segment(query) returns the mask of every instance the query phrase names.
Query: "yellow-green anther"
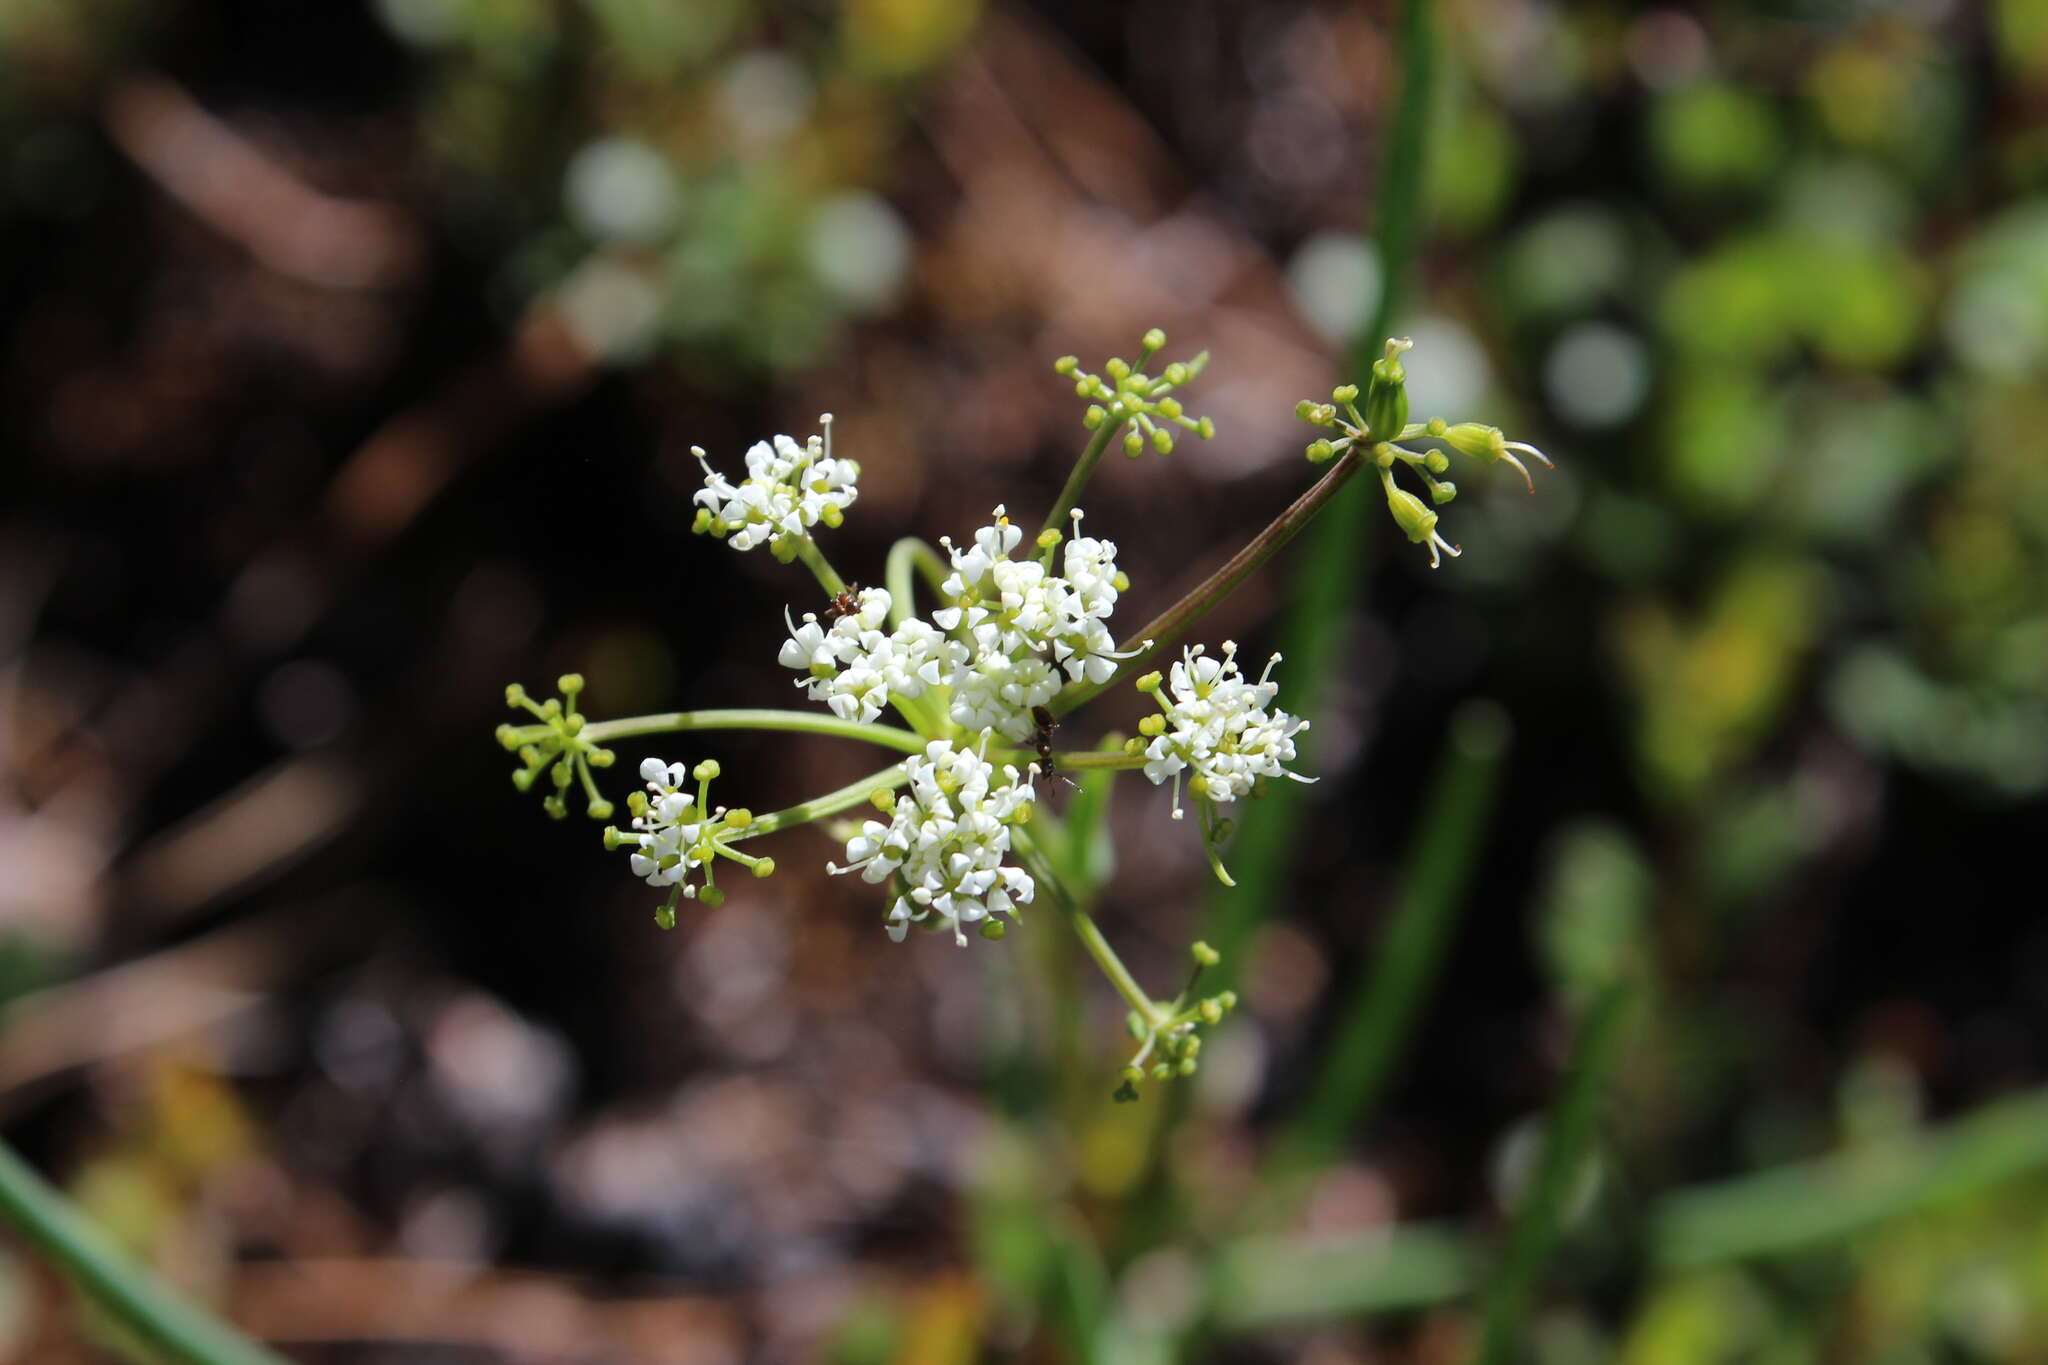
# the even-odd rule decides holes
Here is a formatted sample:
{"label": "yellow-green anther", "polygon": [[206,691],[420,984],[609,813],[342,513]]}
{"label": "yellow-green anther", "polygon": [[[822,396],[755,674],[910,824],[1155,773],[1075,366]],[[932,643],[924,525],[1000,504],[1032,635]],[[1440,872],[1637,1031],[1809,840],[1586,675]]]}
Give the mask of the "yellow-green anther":
{"label": "yellow-green anther", "polygon": [[515,728],[508,723],[499,725],[495,732],[495,736],[502,746],[509,751],[516,751],[520,746],[520,739]]}
{"label": "yellow-green anther", "polygon": [[1120,384],[1129,377],[1132,371],[1130,365],[1120,357],[1111,357],[1105,364],[1105,371]]}
{"label": "yellow-green anther", "polygon": [[526,704],[528,697],[522,685],[516,682],[506,685],[505,696],[508,706],[515,707],[520,707]]}
{"label": "yellow-green anther", "polygon": [[1298,401],[1295,410],[1297,418],[1306,422],[1318,422],[1318,404],[1311,400],[1305,398]]}
{"label": "yellow-green anther", "polygon": [[1191,955],[1196,963],[1203,967],[1211,967],[1219,964],[1221,960],[1220,954],[1204,940],[1197,940],[1190,946]]}
{"label": "yellow-green anther", "polygon": [[603,846],[606,851],[615,851],[620,847],[623,836],[615,826],[606,826],[603,832]]}
{"label": "yellow-green anther", "polygon": [[720,766],[716,760],[707,759],[696,764],[692,770],[692,774],[699,782],[705,782],[717,778],[721,772]]}
{"label": "yellow-green anther", "polygon": [[1170,420],[1178,420],[1183,414],[1183,408],[1180,402],[1169,395],[1157,401],[1156,408],[1159,415]]}
{"label": "yellow-green anther", "polygon": [[1155,713],[1141,718],[1138,723],[1138,729],[1141,735],[1150,738],[1156,738],[1165,732],[1166,721],[1163,714]]}
{"label": "yellow-green anther", "polygon": [[1148,330],[1142,339],[1144,347],[1147,352],[1155,352],[1165,346],[1167,338],[1162,329],[1155,327]]}
{"label": "yellow-green anther", "polygon": [[667,904],[657,908],[654,915],[656,926],[667,931],[676,928],[676,916],[674,904]]}
{"label": "yellow-green anther", "polygon": [[1091,404],[1084,413],[1083,422],[1084,428],[1092,431],[1100,429],[1108,419],[1108,411],[1098,404]]}
{"label": "yellow-green anther", "polygon": [[1190,366],[1182,362],[1171,362],[1162,373],[1166,382],[1176,387],[1184,385],[1191,376]]}
{"label": "yellow-green anther", "polygon": [[1356,401],[1359,394],[1358,385],[1348,383],[1336,387],[1332,392],[1332,402],[1340,404],[1348,404]]}
{"label": "yellow-green anther", "polygon": [[1049,550],[1060,544],[1064,538],[1061,532],[1055,528],[1048,527],[1039,534],[1035,543],[1040,550]]}
{"label": "yellow-green anther", "polygon": [[1391,444],[1383,442],[1374,447],[1375,464],[1383,471],[1391,470],[1397,458],[1396,450]]}
{"label": "yellow-green anther", "polygon": [[1198,420],[1196,427],[1197,433],[1200,438],[1205,440],[1214,438],[1216,428],[1212,419],[1206,415]]}
{"label": "yellow-green anther", "polygon": [[1071,376],[1078,369],[1079,363],[1078,357],[1073,355],[1066,355],[1058,358],[1053,365],[1054,372],[1064,376]]}
{"label": "yellow-green anther", "polygon": [[1453,500],[1457,494],[1457,487],[1453,481],[1432,481],[1430,488],[1432,501],[1439,506],[1446,504]]}
{"label": "yellow-green anther", "polygon": [[1179,1076],[1183,1078],[1190,1077],[1195,1074],[1198,1068],[1198,1061],[1192,1057],[1185,1057],[1177,1065],[1176,1069]]}
{"label": "yellow-green anther", "polygon": [[614,805],[608,800],[600,798],[589,802],[587,812],[590,817],[596,819],[609,819],[614,812]]}
{"label": "yellow-green anther", "polygon": [[727,827],[736,830],[741,830],[751,826],[754,817],[748,808],[734,808],[725,813],[724,822]]}
{"label": "yellow-green anther", "polygon": [[[1148,1035],[1149,1029],[1146,1019],[1135,1009],[1127,1011],[1124,1022],[1128,1035],[1137,1041],[1143,1042]],[[1127,1077],[1133,1068],[1127,1068],[1126,1073]]]}
{"label": "yellow-green anther", "polygon": [[564,694],[570,696],[580,692],[585,687],[585,680],[581,674],[572,672],[561,675],[558,679],[557,686],[559,691]]}
{"label": "yellow-green anther", "polygon": [[763,879],[773,875],[776,869],[776,865],[772,857],[762,857],[753,864],[752,875],[758,879]]}
{"label": "yellow-green anther", "polygon": [[1143,754],[1147,748],[1142,738],[1133,737],[1126,740],[1123,745],[1123,752],[1128,756],[1134,757]]}
{"label": "yellow-green anther", "polygon": [[1324,463],[1335,457],[1336,451],[1335,447],[1328,439],[1319,439],[1305,446],[1305,454],[1308,460],[1314,463]]}
{"label": "yellow-green anther", "polygon": [[1163,683],[1163,677],[1161,672],[1157,670],[1152,670],[1140,676],[1134,683],[1135,687],[1142,693],[1156,693]]}
{"label": "yellow-green anther", "polygon": [[1005,937],[1006,927],[1002,920],[992,917],[983,919],[978,930],[980,936],[986,940],[998,941]]}
{"label": "yellow-green anther", "polygon": [[1154,429],[1151,434],[1151,442],[1156,452],[1163,455],[1171,452],[1173,445],[1171,434],[1166,428],[1160,427]]}
{"label": "yellow-green anther", "polygon": [[1440,451],[1431,451],[1424,457],[1424,465],[1430,473],[1440,475],[1448,471],[1449,459]]}
{"label": "yellow-green anther", "polygon": [[1125,436],[1123,443],[1124,452],[1127,456],[1135,458],[1141,455],[1144,449],[1144,440],[1141,434],[1135,430]]}
{"label": "yellow-green anther", "polygon": [[726,898],[724,892],[717,887],[707,884],[700,889],[697,899],[704,904],[712,908],[716,908],[723,904]]}

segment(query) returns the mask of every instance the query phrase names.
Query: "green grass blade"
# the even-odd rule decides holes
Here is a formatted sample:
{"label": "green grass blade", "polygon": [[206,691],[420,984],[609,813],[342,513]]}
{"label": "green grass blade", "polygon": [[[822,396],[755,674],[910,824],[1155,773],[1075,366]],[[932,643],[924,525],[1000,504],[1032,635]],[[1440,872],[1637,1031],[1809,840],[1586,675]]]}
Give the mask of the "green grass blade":
{"label": "green grass blade", "polygon": [[1438,975],[1444,951],[1471,882],[1479,844],[1490,823],[1501,769],[1511,735],[1505,714],[1492,703],[1468,703],[1453,718],[1437,774],[1410,849],[1400,897],[1385,933],[1372,951],[1369,968],[1341,1012],[1334,1037],[1283,1146],[1285,1164],[1300,1165],[1328,1156],[1367,1114],[1393,1076],[1415,1016]]}

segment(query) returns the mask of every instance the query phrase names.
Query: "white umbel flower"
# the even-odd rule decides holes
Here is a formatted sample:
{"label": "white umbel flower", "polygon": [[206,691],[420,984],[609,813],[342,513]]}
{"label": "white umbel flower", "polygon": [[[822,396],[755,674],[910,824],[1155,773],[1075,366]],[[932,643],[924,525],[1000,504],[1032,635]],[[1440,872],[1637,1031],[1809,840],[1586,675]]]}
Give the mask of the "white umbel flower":
{"label": "white umbel flower", "polygon": [[1236,661],[1237,644],[1225,641],[1220,658],[1208,655],[1200,645],[1187,649],[1173,666],[1159,695],[1164,724],[1146,748],[1145,774],[1156,784],[1172,780],[1175,787],[1175,818],[1180,818],[1179,787],[1181,773],[1188,770],[1191,794],[1213,802],[1229,802],[1249,794],[1260,778],[1286,776],[1298,781],[1312,781],[1284,769],[1296,756],[1295,735],[1309,727],[1308,721],[1269,706],[1279,687],[1269,676],[1280,655],[1274,654],[1256,683],[1244,677]]}
{"label": "white umbel flower", "polygon": [[710,855],[706,846],[712,824],[724,813],[720,810],[707,817],[686,787],[691,775],[686,765],[647,758],[639,769],[648,793],[645,811],[630,821],[635,834],[623,836],[626,846],[638,848],[629,856],[632,872],[657,888],[682,884],[682,896],[695,899],[698,887],[686,880]]}
{"label": "white umbel flower", "polygon": [[858,464],[831,455],[831,415],[820,416],[823,435],[810,437],[802,446],[785,434],[755,444],[746,453],[747,476],[736,485],[712,468],[702,448],[691,447],[705,471],[705,486],[694,496],[701,509],[697,527],[728,538],[735,549],[746,550],[775,541],[795,542],[821,521],[835,527],[857,496]]}
{"label": "white umbel flower", "polygon": [[1003,864],[1011,848],[1011,827],[1029,818],[1032,772],[1006,765],[999,770],[978,753],[940,739],[904,763],[908,789],[898,795],[890,821],[868,820],[846,844],[847,866],[827,865],[832,873],[860,872],[864,880],[876,884],[897,875],[905,889],[888,911],[886,926],[891,939],[903,941],[912,922],[950,925],[960,946],[967,942],[964,926],[997,914],[1015,915],[1015,907],[1033,900],[1036,885],[1025,871]]}
{"label": "white umbel flower", "polygon": [[940,682],[946,669],[964,655],[964,650],[921,619],[908,618],[893,632],[884,631],[892,600],[886,589],[872,588],[858,591],[853,609],[826,624],[814,613],[806,613],[800,626],[785,616],[791,634],[778,655],[781,664],[806,674],[795,681],[812,700],[822,701],[840,718],[871,723],[894,698],[912,701]]}

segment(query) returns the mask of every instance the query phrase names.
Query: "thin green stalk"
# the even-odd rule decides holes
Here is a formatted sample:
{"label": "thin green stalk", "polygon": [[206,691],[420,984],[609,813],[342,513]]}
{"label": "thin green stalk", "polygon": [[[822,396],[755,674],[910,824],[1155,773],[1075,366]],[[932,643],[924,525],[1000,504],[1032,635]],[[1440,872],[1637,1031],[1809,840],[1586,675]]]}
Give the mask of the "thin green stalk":
{"label": "thin green stalk", "polygon": [[1112,770],[1128,770],[1140,768],[1148,761],[1143,754],[1132,755],[1119,752],[1083,751],[1055,751],[1050,754],[1053,771]]}
{"label": "thin green stalk", "polygon": [[1017,842],[1017,850],[1041,889],[1046,891],[1067,919],[1084,948],[1123,998],[1150,1024],[1155,1026],[1162,1022],[1162,1013],[1124,965],[1093,919],[1082,907],[1061,879],[1042,849],[1027,836]]}
{"label": "thin green stalk", "polygon": [[1500,769],[1510,741],[1506,715],[1492,703],[1470,703],[1454,716],[1445,748],[1405,866],[1402,892],[1389,924],[1372,951],[1369,971],[1346,1003],[1307,1100],[1302,1105],[1284,1146],[1291,1164],[1304,1164],[1327,1157],[1368,1113],[1393,1075],[1418,1009],[1437,978],[1443,954],[1475,871],[1477,849],[1490,822]]}
{"label": "thin green stalk", "polygon": [[947,572],[935,549],[920,538],[904,537],[895,542],[888,553],[885,566],[885,585],[891,596],[890,620],[892,627],[897,626],[914,613],[914,572],[922,575],[935,598],[943,603],[945,599],[943,585]]}
{"label": "thin green stalk", "polygon": [[[922,753],[928,741],[910,731],[887,725],[844,720],[836,716],[763,708],[729,708],[641,715],[587,724],[578,736],[597,745],[650,734],[686,731],[737,729],[800,732],[861,741],[907,753]],[[551,727],[521,727],[517,735],[523,742],[552,733]]]}
{"label": "thin green stalk", "polygon": [[847,591],[847,584],[826,560],[813,539],[807,535],[793,542],[796,557],[810,569],[828,596],[837,597]]}
{"label": "thin green stalk", "polygon": [[[1655,1274],[1690,1271],[1824,1246],[2048,1169],[2048,1088],[2003,1098],[1926,1132],[1658,1195],[1649,1205],[1645,1242],[1647,1265]],[[1261,1236],[1232,1242],[1220,1254],[1213,1274],[1214,1320],[1228,1331],[1350,1320],[1370,1312],[1431,1306],[1464,1296],[1480,1283],[1484,1265],[1475,1239],[1452,1229],[1404,1226],[1344,1239]]]}
{"label": "thin green stalk", "polygon": [[30,1244],[131,1333],[164,1356],[183,1365],[287,1365],[280,1358],[173,1291],[118,1249],[112,1240],[22,1160],[10,1146],[0,1140],[0,1213]]}
{"label": "thin green stalk", "polygon": [[1118,649],[1131,654],[1105,682],[1072,684],[1057,696],[1048,709],[1062,716],[1139,672],[1153,653],[1169,644],[1225,598],[1308,525],[1367,462],[1355,448],[1347,451],[1335,465],[1225,564],[1121,644]]}
{"label": "thin green stalk", "polygon": [[[1082,450],[1039,534],[1043,535],[1046,530],[1054,530],[1064,534],[1068,517],[1112,440],[1125,424],[1105,421]],[[1049,557],[1053,551],[1049,549],[1043,553]]]}
{"label": "thin green stalk", "polygon": [[1561,1092],[1545,1122],[1542,1149],[1533,1179],[1510,1228],[1506,1248],[1485,1299],[1482,1334],[1475,1365],[1505,1365],[1517,1356],[1527,1314],[1544,1263],[1555,1242],[1562,1216],[1579,1182],[1596,1128],[1605,1086],[1619,1052],[1631,989],[1629,982],[1619,980],[1605,987],[1580,1025]]}
{"label": "thin green stalk", "polygon": [[899,763],[880,770],[844,787],[790,807],[757,817],[743,829],[725,841],[730,842],[767,835],[832,815],[859,805],[879,792],[894,789],[906,780],[904,765]]}
{"label": "thin green stalk", "polygon": [[[1437,69],[1431,0],[1402,0],[1400,12],[1401,92],[1388,136],[1376,203],[1376,243],[1383,289],[1371,324],[1353,339],[1351,368],[1354,378],[1365,378],[1405,300],[1421,220],[1425,157]],[[1279,648],[1287,660],[1286,687],[1289,710],[1312,716],[1320,711],[1345,633],[1342,627],[1359,599],[1376,498],[1368,485],[1355,485],[1333,500],[1314,528],[1298,565],[1279,632]],[[1298,784],[1278,783],[1264,800],[1248,805],[1230,858],[1241,890],[1212,901],[1208,940],[1223,954],[1224,985],[1236,971],[1245,942],[1261,918],[1281,900],[1281,882],[1299,834],[1304,790]],[[1309,760],[1317,747],[1317,731],[1303,736],[1302,759]]]}

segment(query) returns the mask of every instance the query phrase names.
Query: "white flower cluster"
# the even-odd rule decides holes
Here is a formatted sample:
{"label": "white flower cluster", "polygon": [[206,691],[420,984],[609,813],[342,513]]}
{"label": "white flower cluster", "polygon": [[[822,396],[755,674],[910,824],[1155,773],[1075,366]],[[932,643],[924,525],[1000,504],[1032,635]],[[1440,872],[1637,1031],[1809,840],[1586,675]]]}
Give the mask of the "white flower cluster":
{"label": "white flower cluster", "polygon": [[699,888],[685,879],[713,856],[711,832],[722,825],[724,810],[706,813],[686,787],[691,774],[683,763],[665,764],[657,758],[647,758],[639,768],[646,785],[647,797],[631,802],[636,812],[630,824],[637,833],[623,836],[621,843],[638,849],[629,856],[633,873],[655,887],[682,886],[681,895],[694,900]]}
{"label": "white flower cluster", "polygon": [[1184,651],[1182,660],[1173,664],[1163,692],[1157,694],[1164,716],[1149,717],[1143,731],[1151,736],[1143,772],[1156,784],[1172,779],[1175,786],[1174,818],[1180,818],[1179,775],[1189,769],[1191,795],[1214,802],[1229,802],[1249,794],[1260,777],[1287,776],[1303,782],[1314,781],[1289,772],[1282,765],[1296,758],[1295,734],[1310,727],[1308,722],[1279,709],[1268,709],[1279,687],[1269,676],[1280,655],[1274,654],[1256,683],[1244,677],[1236,661],[1237,644],[1225,641],[1221,658],[1207,655],[1201,645]]}
{"label": "white flower cluster", "polygon": [[841,613],[827,625],[814,613],[806,613],[801,626],[787,620],[791,636],[781,647],[779,662],[806,675],[795,681],[811,699],[824,702],[841,719],[868,722],[875,720],[893,696],[912,701],[942,682],[965,651],[919,617],[906,619],[893,632],[884,629],[893,599],[885,589],[871,588],[854,592],[854,610]]}
{"label": "white flower cluster", "polygon": [[706,473],[705,486],[694,497],[700,508],[695,529],[729,537],[734,548],[746,551],[764,543],[795,544],[819,521],[835,528],[857,496],[858,464],[831,456],[831,415],[819,418],[825,435],[811,437],[801,446],[785,434],[755,443],[746,453],[747,475],[737,486],[712,469],[702,448],[691,447]]}
{"label": "white flower cluster", "polygon": [[847,866],[827,865],[833,874],[860,871],[865,881],[875,884],[897,874],[906,888],[887,913],[887,931],[893,940],[905,939],[910,923],[931,920],[952,927],[959,945],[968,942],[963,926],[997,914],[1015,914],[1015,906],[1032,901],[1036,887],[1028,873],[1002,863],[1011,846],[1011,826],[1030,818],[1035,765],[1024,773],[1007,764],[999,771],[978,752],[941,739],[906,761],[907,790],[897,797],[891,821],[868,820],[846,846]]}
{"label": "white flower cluster", "polygon": [[931,621],[907,617],[892,632],[884,629],[893,600],[884,589],[865,589],[854,595],[853,606],[828,624],[809,612],[791,630],[779,656],[784,665],[805,673],[796,683],[843,718],[872,721],[892,699],[914,700],[935,686],[949,689],[949,720],[971,732],[993,732],[1011,744],[1029,743],[1038,728],[1032,710],[1053,700],[1065,680],[1105,682],[1121,659],[1107,623],[1125,580],[1117,569],[1113,542],[1077,535],[1065,542],[1064,574],[1054,575],[1039,560],[1009,558],[1024,536],[998,506],[994,524],[977,530],[970,549],[943,539],[953,566],[941,589],[951,604],[932,613]]}

